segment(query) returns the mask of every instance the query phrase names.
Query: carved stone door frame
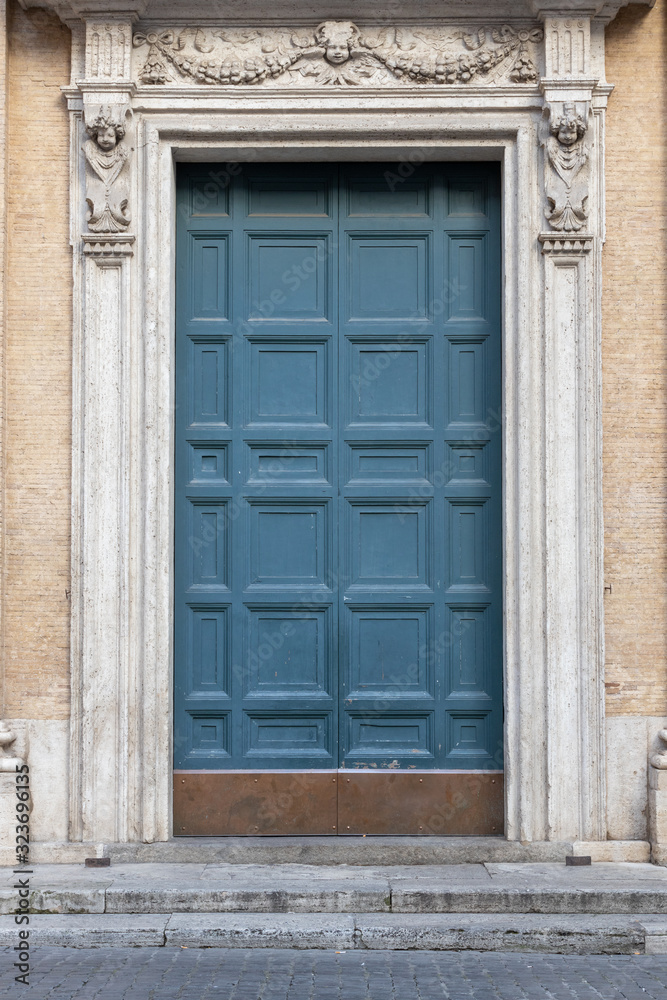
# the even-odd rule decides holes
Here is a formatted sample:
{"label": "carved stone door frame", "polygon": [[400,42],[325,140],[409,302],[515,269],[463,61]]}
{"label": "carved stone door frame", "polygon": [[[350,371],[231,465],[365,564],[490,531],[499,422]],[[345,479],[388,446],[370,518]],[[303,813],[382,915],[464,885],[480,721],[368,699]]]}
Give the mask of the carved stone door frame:
{"label": "carved stone door frame", "polygon": [[[87,24],[85,79],[66,90],[72,121],[72,239],[75,251],[72,700],[70,807],[72,840],[119,842],[167,840],[171,834],[171,733],[173,537],[174,161],[220,162],[222,172],[246,160],[396,159],[409,167],[420,159],[500,160],[503,178],[504,326],[503,416],[504,477],[506,837],[524,841],[605,839],[600,380],[600,255],[603,238],[603,169],[604,113],[609,89],[604,82],[600,27],[582,19],[580,56],[558,66],[558,46],[547,47],[541,85],[526,85],[352,90],[227,89],[137,86],[129,71],[128,22],[115,24],[112,48],[124,39],[115,74],[93,76],[92,23]],[[128,195],[109,197],[117,229],[95,232],[86,223],[86,191],[91,192],[91,165],[80,149],[105,112],[125,129],[127,152],[120,180]],[[564,17],[545,20],[546,37],[563,40],[571,22]],[[100,219],[99,193],[89,196],[88,216]]]}

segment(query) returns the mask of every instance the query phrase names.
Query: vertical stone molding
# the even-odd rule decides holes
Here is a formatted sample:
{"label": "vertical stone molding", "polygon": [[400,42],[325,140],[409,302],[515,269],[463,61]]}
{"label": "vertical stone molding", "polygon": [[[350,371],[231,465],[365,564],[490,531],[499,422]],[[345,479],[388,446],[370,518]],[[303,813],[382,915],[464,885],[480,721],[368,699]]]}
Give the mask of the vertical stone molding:
{"label": "vertical stone molding", "polygon": [[129,309],[129,251],[132,245],[116,237],[104,242],[90,235],[84,242],[85,345],[81,383],[82,401],[80,496],[82,535],[77,580],[78,616],[81,642],[74,680],[78,688],[73,715],[74,772],[78,776],[70,808],[79,839],[114,841],[128,839],[127,821],[128,701],[131,695],[126,652],[127,626],[128,565],[125,556],[128,532],[128,411],[124,384],[128,359]]}
{"label": "vertical stone molding", "polygon": [[602,526],[599,278],[600,274],[600,238],[604,230],[602,197],[592,178],[600,178],[600,128],[591,110],[596,81],[592,79],[591,34],[589,17],[545,16],[545,77],[541,83],[545,104],[540,142],[544,153],[543,215],[546,229],[538,236],[543,262],[543,294],[545,387],[545,515],[546,601],[545,613],[547,744],[547,839],[603,840],[606,836],[605,793],[602,574]]}
{"label": "vertical stone molding", "polygon": [[546,556],[546,658],[548,730],[548,839],[568,839],[581,830],[590,840],[604,839],[604,759],[600,736],[603,726],[599,534],[600,530],[598,455],[599,417],[595,385],[596,356],[595,317],[592,313],[591,236],[567,241],[541,236],[544,258],[546,406],[545,410]]}
{"label": "vertical stone molding", "polygon": [[653,862],[667,867],[667,729],[662,729],[658,734],[658,738],[663,748],[649,757],[649,837]]}
{"label": "vertical stone molding", "polygon": [[75,332],[75,449],[73,460],[73,509],[79,524],[73,561],[71,768],[70,787],[70,836],[72,840],[121,841],[138,839],[137,816],[130,799],[130,768],[136,746],[131,737],[135,692],[127,646],[129,629],[129,543],[130,405],[127,390],[132,325],[131,290],[135,235],[130,231],[133,154],[130,67],[131,21],[97,20],[86,23],[85,80],[76,81],[81,113],[75,117],[73,151],[80,164],[79,181],[72,189],[82,201],[72,207],[81,224],[74,279],[80,293],[82,310]]}

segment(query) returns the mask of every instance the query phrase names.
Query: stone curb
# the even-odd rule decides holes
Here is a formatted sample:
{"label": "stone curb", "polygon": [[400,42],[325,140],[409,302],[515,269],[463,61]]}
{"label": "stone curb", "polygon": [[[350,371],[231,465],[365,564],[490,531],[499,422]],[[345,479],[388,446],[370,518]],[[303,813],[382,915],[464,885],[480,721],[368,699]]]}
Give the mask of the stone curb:
{"label": "stone curb", "polygon": [[[187,914],[108,914],[36,915],[30,918],[30,945],[78,948],[115,947],[271,948],[331,950],[419,950],[532,952],[558,954],[667,954],[667,920],[647,914],[598,916],[584,915],[533,914],[417,915],[360,913],[356,914],[229,914],[195,913]],[[0,947],[13,947],[17,942],[17,927],[10,916],[0,917]]]}

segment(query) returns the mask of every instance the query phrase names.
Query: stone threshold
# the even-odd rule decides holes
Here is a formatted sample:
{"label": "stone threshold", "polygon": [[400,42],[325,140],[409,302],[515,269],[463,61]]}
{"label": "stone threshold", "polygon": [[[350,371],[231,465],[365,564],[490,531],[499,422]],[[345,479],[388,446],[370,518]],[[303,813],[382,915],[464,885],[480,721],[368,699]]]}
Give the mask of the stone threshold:
{"label": "stone threshold", "polygon": [[[667,918],[650,914],[610,915],[507,914],[433,915],[356,913],[352,914],[181,914],[135,914],[35,915],[30,920],[30,946],[59,946],[73,948],[120,947],[239,948],[270,948],[346,950],[461,950],[574,954],[667,954]],[[11,917],[0,917],[0,947],[13,947],[17,942],[16,927]]]}
{"label": "stone threshold", "polygon": [[[82,865],[33,865],[27,878],[29,912],[36,914],[149,914],[182,913],[350,914],[355,913],[407,914],[625,914],[642,913],[667,914],[667,868],[641,863],[596,863],[586,867],[571,867],[561,863],[487,863],[481,864],[439,865],[332,866],[292,864],[275,865],[207,864],[112,864],[106,868],[87,868]],[[0,914],[15,914],[19,899],[17,880],[23,877],[6,868],[0,872]]]}
{"label": "stone threshold", "polygon": [[[594,861],[621,862],[648,862],[652,853],[647,841],[553,842],[529,842],[509,841],[501,836],[477,837],[342,837],[223,837],[211,838],[185,837],[152,843],[37,842],[31,845],[31,861],[36,864],[81,863],[88,857],[109,857],[113,864],[152,863],[303,864],[328,866],[339,864],[362,865],[419,865],[480,863],[563,862],[566,856],[590,855]],[[12,848],[0,848],[0,865],[13,865],[15,854]]]}

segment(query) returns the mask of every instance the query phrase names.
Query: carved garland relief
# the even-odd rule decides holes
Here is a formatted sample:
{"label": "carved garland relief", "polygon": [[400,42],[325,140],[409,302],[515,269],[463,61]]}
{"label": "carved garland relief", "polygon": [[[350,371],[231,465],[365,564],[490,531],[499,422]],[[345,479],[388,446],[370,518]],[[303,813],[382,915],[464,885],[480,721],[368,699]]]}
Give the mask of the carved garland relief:
{"label": "carved garland relief", "polygon": [[483,27],[476,31],[438,27],[361,29],[351,21],[324,21],[311,32],[286,29],[192,29],[137,32],[133,38],[134,49],[149,48],[145,60],[138,70],[138,80],[144,84],[161,85],[182,82],[213,85],[248,85],[279,81],[286,85],[371,86],[394,84],[465,84],[483,79],[487,82],[535,83],[538,79],[535,45],[543,40],[543,31],[536,27],[518,29],[507,25]]}

